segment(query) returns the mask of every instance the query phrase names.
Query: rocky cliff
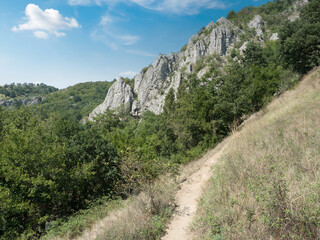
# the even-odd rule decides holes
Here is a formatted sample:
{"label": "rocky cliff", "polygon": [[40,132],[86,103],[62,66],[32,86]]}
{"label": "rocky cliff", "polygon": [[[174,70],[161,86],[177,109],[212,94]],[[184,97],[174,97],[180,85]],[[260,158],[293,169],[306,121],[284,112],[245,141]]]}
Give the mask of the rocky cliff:
{"label": "rocky cliff", "polygon": [[[235,44],[239,42],[238,47],[240,53],[244,53],[250,40],[264,43],[269,40],[274,41],[279,39],[278,33],[266,30],[266,23],[260,15],[255,15],[242,30],[241,30],[227,19],[222,17],[215,23],[211,22],[197,34],[193,35],[185,46],[177,53],[172,53],[166,56],[161,54],[149,67],[145,68],[138,74],[134,77],[134,83],[131,87],[119,78],[110,89],[104,102],[99,106],[90,114],[89,119],[92,119],[99,114],[105,112],[106,109],[116,109],[124,105],[128,108],[133,116],[140,116],[144,111],[149,110],[157,114],[162,112],[166,97],[171,87],[176,93],[180,85],[184,74],[190,74],[194,72],[197,65],[198,61],[204,59],[209,56],[219,56],[223,58],[228,55]],[[299,9],[309,0],[295,0],[290,10],[289,8],[281,14],[289,19],[293,16],[299,17]],[[205,67],[200,71],[196,73],[199,78],[205,74],[209,67]],[[252,30],[255,30],[255,35],[248,39],[244,36]],[[239,39],[242,35],[242,40]]]}
{"label": "rocky cliff", "polygon": [[97,107],[92,111],[89,116],[89,120],[93,120],[93,118],[98,116],[99,114],[104,113],[107,109],[114,110],[121,106],[123,106],[131,109],[132,104],[134,96],[133,93],[133,89],[129,85],[124,82],[122,78],[118,78],[117,80],[110,88],[104,102]]}
{"label": "rocky cliff", "polygon": [[176,92],[180,85],[182,80],[182,72],[191,73],[194,71],[194,67],[198,60],[202,59],[210,55],[216,54],[223,56],[228,55],[228,50],[239,39],[238,35],[242,32],[228,20],[224,18],[220,18],[216,23],[211,22],[197,34],[192,36],[186,46],[178,53],[172,53],[166,56],[161,54],[149,67],[142,70],[134,79],[134,87],[133,89],[128,85],[124,83],[122,79],[118,79],[110,89],[104,102],[100,105],[90,114],[89,119],[93,118],[107,109],[116,109],[123,105],[130,108],[131,115],[140,116],[144,111],[149,110],[157,114],[162,113],[166,95],[172,87]]}

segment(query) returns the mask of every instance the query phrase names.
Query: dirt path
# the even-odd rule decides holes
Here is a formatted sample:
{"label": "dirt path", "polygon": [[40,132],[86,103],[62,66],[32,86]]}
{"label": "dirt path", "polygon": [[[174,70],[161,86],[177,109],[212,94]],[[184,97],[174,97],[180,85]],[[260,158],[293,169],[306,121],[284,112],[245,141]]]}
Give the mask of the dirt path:
{"label": "dirt path", "polygon": [[161,240],[185,240],[192,239],[192,235],[189,231],[189,226],[190,226],[195,215],[197,209],[198,201],[202,194],[203,189],[208,181],[212,173],[211,168],[217,160],[221,155],[228,144],[228,138],[217,147],[208,153],[201,159],[197,163],[198,166],[191,166],[194,172],[188,177],[185,180],[181,185],[180,189],[175,196],[177,207],[170,223],[167,228],[167,233]]}
{"label": "dirt path", "polygon": [[[211,175],[211,168],[227,146],[232,136],[225,140],[215,148],[212,150],[207,152],[201,159],[194,161],[183,167],[182,174],[178,177],[177,181],[180,182],[180,189],[175,196],[175,200],[177,207],[170,223],[167,229],[167,234],[161,239],[166,240],[185,240],[192,239],[191,233],[188,232],[188,228],[192,222],[192,221],[197,209],[197,204],[202,194],[202,191]],[[84,231],[81,235],[72,239],[79,240],[106,239],[112,239],[110,238],[104,238],[104,233],[108,231],[108,229],[114,227],[120,220],[120,225],[123,227],[132,227],[132,222],[126,222],[125,221],[128,216],[132,215],[139,220],[140,212],[139,203],[144,195],[139,195],[131,201],[125,201],[124,207],[110,212],[105,218],[101,219],[95,223],[89,228]],[[54,238],[51,240],[62,240],[62,238]],[[71,239],[67,235],[65,239]],[[129,221],[133,219],[128,218]]]}

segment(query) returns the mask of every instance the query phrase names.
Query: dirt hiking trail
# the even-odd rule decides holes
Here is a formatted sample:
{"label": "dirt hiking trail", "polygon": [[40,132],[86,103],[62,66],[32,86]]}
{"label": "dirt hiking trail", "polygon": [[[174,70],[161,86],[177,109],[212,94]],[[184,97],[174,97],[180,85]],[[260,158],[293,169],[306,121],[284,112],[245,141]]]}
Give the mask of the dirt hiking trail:
{"label": "dirt hiking trail", "polygon": [[[180,184],[180,188],[175,195],[175,205],[177,206],[169,224],[168,223],[166,235],[161,239],[166,240],[184,240],[193,239],[192,234],[189,230],[189,226],[190,226],[197,209],[198,202],[207,183],[212,173],[211,168],[222,154],[234,135],[231,135],[216,147],[213,149],[208,151],[203,157],[198,160],[191,162],[182,168],[181,174],[176,181]],[[131,214],[135,214],[140,211],[134,212],[137,206],[128,202],[124,207],[114,211],[104,218],[98,221],[89,228],[84,231],[81,235],[72,239],[76,240],[111,239],[104,237],[104,232],[107,232],[109,228],[113,228],[118,219],[124,219]],[[121,223],[125,226],[129,227],[132,225]],[[51,240],[63,240],[60,238],[55,238]],[[144,197],[139,195],[137,198]]]}
{"label": "dirt hiking trail", "polygon": [[230,137],[226,139],[214,149],[210,151],[199,160],[195,162],[190,164],[189,168],[192,170],[191,175],[187,176],[181,184],[180,189],[176,194],[175,199],[175,203],[177,207],[169,225],[168,225],[166,234],[161,240],[188,240],[193,238],[192,233],[188,230],[191,224],[195,215],[197,208],[198,202],[206,185],[212,174],[211,168],[219,157],[220,157],[230,141]]}

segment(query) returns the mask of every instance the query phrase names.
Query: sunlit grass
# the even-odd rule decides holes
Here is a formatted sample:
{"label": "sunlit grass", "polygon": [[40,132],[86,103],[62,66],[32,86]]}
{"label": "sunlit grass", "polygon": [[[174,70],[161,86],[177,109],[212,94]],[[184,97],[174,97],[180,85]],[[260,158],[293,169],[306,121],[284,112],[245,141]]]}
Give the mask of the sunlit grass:
{"label": "sunlit grass", "polygon": [[246,123],[242,130],[234,134],[233,140],[227,150],[213,170],[213,177],[202,199],[196,220],[193,227],[200,239],[318,239],[320,235],[320,116],[320,69],[310,74],[293,90],[287,92],[274,101],[255,118]]}

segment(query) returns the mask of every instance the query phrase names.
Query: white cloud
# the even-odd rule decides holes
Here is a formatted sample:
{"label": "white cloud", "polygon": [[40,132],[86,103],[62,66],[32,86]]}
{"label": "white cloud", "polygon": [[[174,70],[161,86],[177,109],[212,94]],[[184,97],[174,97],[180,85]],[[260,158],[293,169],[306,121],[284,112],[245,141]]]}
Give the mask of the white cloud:
{"label": "white cloud", "polygon": [[71,5],[80,5],[84,6],[89,5],[93,2],[90,0],[68,0],[68,4]]}
{"label": "white cloud", "polygon": [[156,56],[158,55],[154,54],[148,52],[137,50],[125,50],[126,52],[137,55],[148,57],[158,57]]}
{"label": "white cloud", "polygon": [[121,35],[115,34],[111,32],[106,31],[106,33],[114,39],[118,41],[120,41],[123,43],[121,44],[128,45],[132,45],[136,43],[136,42],[140,40],[140,37],[139,36],[131,35]]}
{"label": "white cloud", "polygon": [[49,34],[47,32],[39,31],[34,31],[33,33],[35,37],[43,39],[48,39],[49,38]]}
{"label": "white cloud", "polygon": [[101,17],[100,25],[105,26],[113,22],[114,21],[112,17],[109,15],[107,14]]}
{"label": "white cloud", "polygon": [[107,13],[103,16],[102,16],[99,24],[93,32],[92,30],[91,36],[94,40],[98,41],[103,42],[115,50],[119,49],[119,46],[124,45],[128,46],[134,44],[140,40],[140,37],[136,35],[132,35],[127,33],[123,33],[120,28],[116,27],[116,23],[120,21],[124,21],[125,20],[121,17],[117,16],[112,16],[108,13]]}
{"label": "white cloud", "polygon": [[119,77],[125,77],[132,78],[136,76],[137,74],[137,72],[129,71],[125,72],[121,73],[120,72]]}
{"label": "white cloud", "polygon": [[111,5],[114,5],[118,3],[132,4],[136,4],[144,8],[165,13],[171,13],[183,15],[188,15],[197,14],[202,9],[211,9],[224,8],[227,6],[220,0],[69,0],[69,5],[83,5],[81,6],[97,4],[95,5],[101,5],[104,3]]}
{"label": "white cloud", "polygon": [[66,30],[74,28],[79,28],[80,26],[76,19],[74,18],[63,17],[58,10],[52,9],[47,9],[43,11],[38,5],[32,4],[28,4],[25,11],[27,22],[13,27],[12,30],[14,32],[27,30],[32,31],[37,38],[48,39],[50,34],[52,34],[58,37],[66,36],[65,32],[61,32],[61,30]]}

